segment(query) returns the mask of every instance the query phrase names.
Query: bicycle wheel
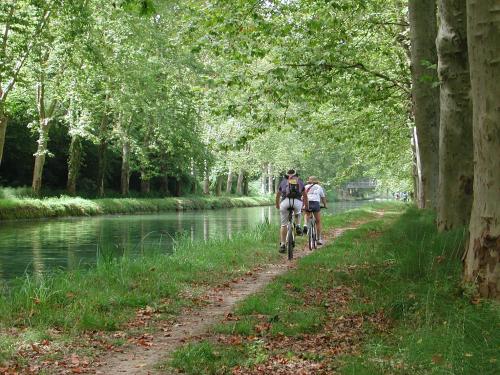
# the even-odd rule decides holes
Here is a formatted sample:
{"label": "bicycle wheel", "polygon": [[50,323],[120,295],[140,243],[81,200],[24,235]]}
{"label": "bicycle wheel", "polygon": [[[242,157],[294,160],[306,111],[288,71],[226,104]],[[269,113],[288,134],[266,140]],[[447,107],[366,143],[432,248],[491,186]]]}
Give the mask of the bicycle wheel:
{"label": "bicycle wheel", "polygon": [[293,255],[294,239],[293,233],[294,227],[293,229],[293,224],[289,224],[288,226],[287,239],[287,245],[288,259],[291,260],[293,259]]}
{"label": "bicycle wheel", "polygon": [[310,224],[312,223],[308,223],[308,248],[311,252],[312,251],[314,247],[313,238],[313,225]]}
{"label": "bicycle wheel", "polygon": [[317,225],[313,224],[312,229],[312,239],[313,249],[317,249],[317,239],[316,226]]}

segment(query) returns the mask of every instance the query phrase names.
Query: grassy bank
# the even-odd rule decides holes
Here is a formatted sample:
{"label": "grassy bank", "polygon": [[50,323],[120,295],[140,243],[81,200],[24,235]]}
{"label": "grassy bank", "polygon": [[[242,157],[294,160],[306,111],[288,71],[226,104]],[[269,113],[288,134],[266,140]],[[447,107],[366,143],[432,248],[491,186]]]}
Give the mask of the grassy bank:
{"label": "grassy bank", "polygon": [[[262,373],[369,374],[499,374],[500,318],[498,303],[480,300],[460,285],[461,259],[464,237],[464,230],[441,234],[436,233],[433,213],[408,209],[402,216],[386,214],[384,218],[348,232],[332,244],[300,261],[297,269],[279,278],[261,293],[247,298],[237,309],[235,315],[215,328],[212,339],[190,344],[179,350],[165,367],[171,366],[190,374],[258,374]],[[332,225],[331,219],[326,219],[327,227]]]}
{"label": "grassy bank", "polygon": [[277,227],[264,225],[253,231],[236,235],[231,239],[215,239],[208,242],[192,242],[188,239],[181,239],[170,256],[161,254],[149,255],[138,259],[102,257],[94,268],[55,273],[42,278],[28,277],[16,280],[11,284],[2,286],[0,296],[0,364],[10,360],[23,363],[24,357],[18,355],[19,349],[46,340],[59,344],[77,340],[84,332],[124,330],[139,308],[151,308],[159,319],[167,319],[178,314],[181,308],[196,303],[196,297],[208,287],[220,284],[251,270],[255,266],[279,259],[276,242]]}
{"label": "grassy bank", "polygon": [[120,198],[96,199],[92,200],[62,196],[57,198],[34,199],[30,198],[10,198],[0,199],[0,220],[23,219],[31,219],[51,217],[78,216],[90,216],[106,214],[117,214],[150,213],[163,211],[176,210],[208,209],[238,207],[246,207],[272,204],[272,199],[268,197],[215,197],[157,198]]}
{"label": "grassy bank", "polygon": [[[207,288],[226,283],[262,264],[284,259],[277,251],[277,226],[263,225],[256,230],[236,235],[231,239],[215,239],[208,242],[193,242],[183,238],[177,243],[173,255],[149,255],[138,259],[102,257],[94,268],[56,273],[41,278],[29,277],[17,280],[11,285],[0,285],[0,367],[8,365],[14,368],[26,366],[30,363],[36,363],[60,361],[72,353],[84,353],[91,357],[97,350],[90,347],[96,343],[87,337],[101,331],[128,331],[130,322],[142,308],[154,313],[155,319],[171,320],[186,306],[197,306],[200,302],[199,297]],[[371,210],[358,210],[334,218],[339,225],[374,216]],[[121,332],[119,337],[102,344],[103,338],[99,338],[101,345],[115,346],[124,343]],[[41,343],[47,343],[46,350],[40,353],[31,349],[40,347]],[[80,342],[85,337],[91,341]]]}

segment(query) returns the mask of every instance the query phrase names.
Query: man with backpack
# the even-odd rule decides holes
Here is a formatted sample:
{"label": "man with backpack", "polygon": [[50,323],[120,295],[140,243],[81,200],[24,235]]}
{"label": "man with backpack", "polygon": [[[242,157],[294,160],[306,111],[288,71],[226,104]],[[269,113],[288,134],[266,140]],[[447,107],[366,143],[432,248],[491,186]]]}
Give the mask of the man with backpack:
{"label": "man with backpack", "polygon": [[287,174],[280,183],[276,197],[276,208],[280,210],[281,225],[280,230],[280,252],[286,252],[286,240],[288,217],[288,208],[293,208],[296,219],[296,231],[297,235],[302,235],[302,231],[299,224],[302,207],[308,208],[307,194],[305,192],[305,186],[302,180],[298,176],[295,170],[292,169],[287,172]]}

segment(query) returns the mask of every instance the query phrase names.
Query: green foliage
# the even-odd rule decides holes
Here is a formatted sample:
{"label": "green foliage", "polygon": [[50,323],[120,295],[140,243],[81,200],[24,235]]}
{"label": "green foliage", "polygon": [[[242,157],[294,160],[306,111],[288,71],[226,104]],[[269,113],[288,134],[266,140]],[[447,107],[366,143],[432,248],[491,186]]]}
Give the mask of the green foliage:
{"label": "green foliage", "polygon": [[[113,181],[103,155],[111,151],[116,161],[121,157],[124,176],[129,171],[144,182],[166,178],[189,178],[193,184],[208,178],[212,186],[230,171],[245,172],[246,180],[258,179],[270,163],[274,178],[290,167],[300,168],[302,175],[319,175],[326,184],[335,187],[350,179],[361,177],[377,177],[388,187],[408,190],[412,163],[409,136],[409,72],[406,54],[407,42],[405,10],[400,1],[328,2],[297,1],[276,3],[243,1],[231,3],[216,1],[175,3],[150,0],[42,2],[8,0],[0,8],[0,25],[10,28],[0,61],[0,81],[4,90],[10,78],[16,76],[16,84],[9,89],[9,96],[2,99],[0,107],[23,126],[30,123],[34,133],[41,133],[40,110],[55,108],[45,119],[64,131],[68,141],[67,150],[60,144],[40,148],[37,153],[70,161],[69,168],[81,186],[92,180],[95,187]],[[9,173],[2,184],[29,184],[14,178],[15,157],[7,158]],[[45,181],[53,187],[62,188],[65,170],[57,167],[57,179],[50,173]],[[92,174],[83,169],[88,160],[100,165],[100,172]],[[32,155],[33,144],[21,147],[22,154]],[[121,167],[116,163],[108,166],[117,178]],[[8,138],[6,153],[12,154],[16,146]],[[28,103],[28,107],[19,114],[20,103]],[[22,68],[16,73],[16,62],[22,61]],[[44,86],[42,102],[37,93]],[[56,169],[48,160],[47,168]],[[83,146],[70,148],[75,142]]]}

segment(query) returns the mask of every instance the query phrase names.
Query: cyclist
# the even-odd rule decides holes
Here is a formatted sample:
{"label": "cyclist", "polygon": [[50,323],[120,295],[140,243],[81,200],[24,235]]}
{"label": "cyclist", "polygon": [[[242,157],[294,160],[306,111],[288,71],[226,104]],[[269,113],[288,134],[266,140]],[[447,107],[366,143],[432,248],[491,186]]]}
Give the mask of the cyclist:
{"label": "cyclist", "polygon": [[288,208],[293,208],[296,218],[296,231],[297,235],[303,235],[300,226],[300,217],[302,206],[308,208],[308,202],[304,184],[294,169],[290,169],[280,183],[276,196],[276,200],[275,204],[276,208],[280,210],[281,225],[280,230],[280,252],[286,252],[286,240],[288,217]]}
{"label": "cyclist", "polygon": [[307,181],[307,185],[305,187],[305,191],[307,195],[309,206],[305,213],[305,218],[304,233],[307,233],[307,222],[311,214],[315,215],[316,223],[316,230],[318,238],[318,246],[323,244],[321,233],[320,208],[320,202],[323,203],[323,207],[327,209],[327,203],[325,193],[323,189],[319,184],[319,179],[315,176],[310,176]]}

